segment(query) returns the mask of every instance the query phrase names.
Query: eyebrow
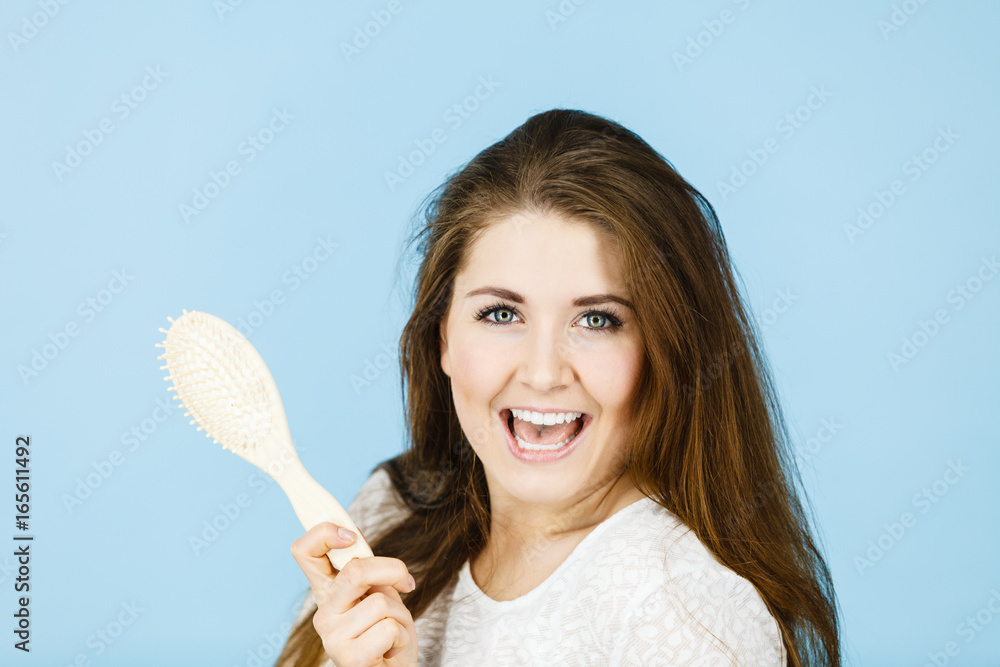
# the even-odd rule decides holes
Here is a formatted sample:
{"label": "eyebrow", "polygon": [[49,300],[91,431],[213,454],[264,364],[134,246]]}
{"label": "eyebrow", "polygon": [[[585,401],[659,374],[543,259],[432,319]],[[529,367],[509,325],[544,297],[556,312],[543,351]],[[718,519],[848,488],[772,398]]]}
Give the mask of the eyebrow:
{"label": "eyebrow", "polygon": [[[618,303],[632,310],[635,310],[631,302],[625,298],[612,294],[599,294],[587,296],[579,297],[573,300],[572,305],[576,307],[583,307],[597,305],[612,302]],[[520,304],[525,302],[524,297],[515,291],[503,288],[490,286],[486,286],[472,290],[466,294],[466,298],[481,295],[489,294]]]}

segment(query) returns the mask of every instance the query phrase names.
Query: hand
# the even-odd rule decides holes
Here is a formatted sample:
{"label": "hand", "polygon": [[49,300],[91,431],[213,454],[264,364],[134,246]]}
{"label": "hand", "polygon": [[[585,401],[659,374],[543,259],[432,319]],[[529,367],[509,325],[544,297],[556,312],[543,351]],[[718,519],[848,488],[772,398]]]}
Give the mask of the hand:
{"label": "hand", "polygon": [[331,522],[320,522],[292,544],[291,553],[309,581],[318,609],[313,618],[313,624],[322,641],[326,653],[337,667],[413,667],[417,665],[417,637],[413,619],[397,591],[408,592],[413,590],[409,583],[410,575],[404,563],[396,558],[378,556],[352,559],[338,573],[326,555],[329,550],[349,547],[355,540],[340,538],[338,525]]}

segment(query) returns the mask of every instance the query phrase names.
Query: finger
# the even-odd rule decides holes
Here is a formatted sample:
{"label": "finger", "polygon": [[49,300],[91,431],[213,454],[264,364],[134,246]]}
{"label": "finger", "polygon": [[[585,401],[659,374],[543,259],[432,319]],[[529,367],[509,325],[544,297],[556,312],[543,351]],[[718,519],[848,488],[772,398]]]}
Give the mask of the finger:
{"label": "finger", "polygon": [[398,603],[398,608],[406,611],[398,615],[392,616],[403,625],[406,630],[407,639],[403,645],[395,646],[385,653],[382,657],[386,660],[392,659],[407,649],[409,643],[416,634],[415,628],[410,610],[406,606],[402,601],[400,594],[395,588],[388,586],[373,586],[370,590],[370,594],[376,592],[384,593]]}
{"label": "finger", "polygon": [[[411,615],[401,601],[395,600],[385,594],[376,592],[369,595],[359,602],[345,614],[335,619],[332,623],[337,626],[338,634],[349,639],[355,640],[376,624],[385,619],[393,619],[405,628],[412,620]],[[319,622],[325,624],[327,619],[325,615]],[[320,611],[326,612],[327,608]]]}
{"label": "finger", "polygon": [[335,614],[342,614],[352,607],[374,586],[388,586],[405,593],[412,590],[409,583],[410,575],[404,563],[396,558],[374,556],[360,559],[353,559],[347,563],[337,577],[337,584],[331,592],[327,603]]}
{"label": "finger", "polygon": [[338,531],[339,526],[331,522],[320,522],[311,528],[291,545],[291,553],[306,577],[315,595],[321,591],[325,590],[337,573],[326,554],[332,549],[345,548],[353,544],[354,540],[347,540],[340,536]]}
{"label": "finger", "polygon": [[409,639],[406,629],[395,619],[382,619],[363,633],[356,641],[356,648],[359,655],[364,656],[374,664],[382,664],[377,662],[386,652],[396,647],[403,647]]}
{"label": "finger", "polygon": [[399,602],[402,603],[402,599],[400,593],[395,587],[386,585],[372,585],[365,595],[370,595],[377,592],[382,593]]}

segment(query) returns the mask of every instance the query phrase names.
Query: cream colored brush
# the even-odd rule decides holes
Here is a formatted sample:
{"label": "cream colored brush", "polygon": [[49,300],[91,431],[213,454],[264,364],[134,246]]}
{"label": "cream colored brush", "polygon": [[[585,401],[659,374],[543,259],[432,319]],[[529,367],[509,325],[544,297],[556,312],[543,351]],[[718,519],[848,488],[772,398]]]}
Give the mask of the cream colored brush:
{"label": "cream colored brush", "polygon": [[170,372],[164,379],[173,382],[171,389],[198,427],[216,442],[254,465],[274,479],[286,494],[303,526],[308,530],[320,522],[329,521],[348,528],[357,534],[357,540],[348,548],[332,550],[327,554],[333,566],[339,571],[350,559],[373,556],[371,549],[340,503],[308,474],[295,452],[285,414],[274,380],[256,349],[239,331],[223,320],[207,313],[184,310],[182,316],[171,322],[170,330],[158,329],[167,335],[165,341],[155,345],[166,350],[158,359],[167,361],[161,368]]}

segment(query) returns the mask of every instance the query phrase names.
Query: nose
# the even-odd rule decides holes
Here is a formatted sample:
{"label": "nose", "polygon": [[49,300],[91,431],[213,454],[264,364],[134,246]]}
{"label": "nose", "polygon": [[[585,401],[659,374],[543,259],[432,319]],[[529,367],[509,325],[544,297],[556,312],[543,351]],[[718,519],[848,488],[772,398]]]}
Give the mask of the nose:
{"label": "nose", "polygon": [[521,357],[516,376],[519,381],[539,392],[545,392],[570,385],[576,376],[570,360],[571,344],[554,331],[546,330],[535,327],[522,340],[522,346],[518,353]]}

